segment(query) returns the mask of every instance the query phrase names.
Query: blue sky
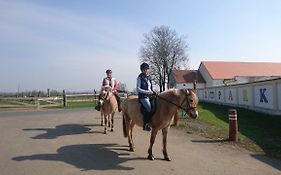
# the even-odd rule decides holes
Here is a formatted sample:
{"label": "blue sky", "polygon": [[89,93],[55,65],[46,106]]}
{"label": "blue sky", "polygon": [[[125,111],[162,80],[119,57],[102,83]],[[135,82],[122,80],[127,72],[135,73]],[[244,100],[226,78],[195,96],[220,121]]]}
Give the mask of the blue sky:
{"label": "blue sky", "polygon": [[0,0],[0,92],[17,91],[19,83],[21,91],[37,89],[38,90],[54,89],[58,90],[81,91],[99,89],[101,81],[105,74],[105,70],[109,68],[113,70],[114,77],[126,84],[131,91],[135,86],[136,77],[139,73],[139,49],[142,44],[143,34],[147,33],[155,26],[165,25],[175,30],[181,36],[186,36],[186,40],[189,45],[189,67],[196,70],[202,60],[236,61],[251,61],[280,62],[281,58],[281,0],[231,0],[227,1],[181,0],[168,1],[160,0],[154,1],[150,0],[138,1],[120,0],[116,1],[88,0],[79,1],[65,0]]}

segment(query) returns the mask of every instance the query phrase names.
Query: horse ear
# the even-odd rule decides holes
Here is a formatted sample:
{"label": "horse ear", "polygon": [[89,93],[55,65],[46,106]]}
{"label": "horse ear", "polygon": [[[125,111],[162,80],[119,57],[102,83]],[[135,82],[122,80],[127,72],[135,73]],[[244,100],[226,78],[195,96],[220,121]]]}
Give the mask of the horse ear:
{"label": "horse ear", "polygon": [[111,87],[109,86],[105,86],[104,88],[106,92],[107,92],[111,91]]}
{"label": "horse ear", "polygon": [[197,81],[195,79],[193,83],[193,88],[194,90],[197,89]]}
{"label": "horse ear", "polygon": [[187,95],[190,94],[190,90],[192,89],[186,89],[185,91],[187,92],[185,92]]}

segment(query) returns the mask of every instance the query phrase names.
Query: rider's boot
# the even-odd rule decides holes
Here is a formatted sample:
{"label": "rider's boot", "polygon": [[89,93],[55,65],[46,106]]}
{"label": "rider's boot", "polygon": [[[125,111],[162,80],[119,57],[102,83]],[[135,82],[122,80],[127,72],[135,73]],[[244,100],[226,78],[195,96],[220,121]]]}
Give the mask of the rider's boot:
{"label": "rider's boot", "polygon": [[150,113],[149,112],[145,112],[144,115],[144,119],[143,130],[146,131],[151,131],[151,126],[150,128],[149,123]]}

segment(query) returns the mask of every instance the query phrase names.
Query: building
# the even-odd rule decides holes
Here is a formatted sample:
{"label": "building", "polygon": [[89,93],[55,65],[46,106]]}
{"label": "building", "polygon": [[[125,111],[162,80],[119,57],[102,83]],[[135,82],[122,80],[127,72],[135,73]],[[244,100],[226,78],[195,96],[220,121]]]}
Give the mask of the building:
{"label": "building", "polygon": [[199,71],[195,70],[173,70],[171,75],[170,78],[170,82],[169,86],[170,88],[183,89],[191,89],[194,87],[193,82],[194,84],[194,80],[196,80],[196,84],[197,88],[204,88],[206,83]]}
{"label": "building", "polygon": [[228,105],[236,107],[241,107],[261,112],[277,115],[281,115],[281,63],[257,62],[236,62],[214,61],[203,61],[197,70],[173,70],[170,79],[170,86],[179,89],[193,88],[193,83],[195,79],[197,82],[198,96],[200,101]]}
{"label": "building", "polygon": [[203,61],[200,65],[198,70],[203,77],[206,82],[206,87],[213,87],[238,84],[249,83],[264,80],[276,79],[281,77],[281,63],[258,62],[236,62],[214,61]]}
{"label": "building", "polygon": [[255,82],[274,79],[281,78],[281,63],[257,62],[237,62],[215,61],[202,61],[198,69],[199,70],[173,70],[171,74],[170,79],[169,87],[171,88],[184,89],[193,88],[193,83],[196,79],[198,89],[203,88],[223,86]]}

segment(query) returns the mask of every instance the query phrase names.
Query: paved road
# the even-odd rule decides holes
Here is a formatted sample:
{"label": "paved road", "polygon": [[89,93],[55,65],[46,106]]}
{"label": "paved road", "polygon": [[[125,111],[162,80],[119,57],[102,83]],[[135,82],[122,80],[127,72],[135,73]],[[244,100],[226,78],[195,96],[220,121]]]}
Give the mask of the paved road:
{"label": "paved road", "polygon": [[172,161],[168,162],[162,160],[161,146],[161,133],[158,134],[154,149],[155,161],[151,161],[146,159],[149,140],[149,132],[144,132],[139,128],[135,130],[135,137],[136,153],[127,152],[127,139],[123,138],[122,129],[122,117],[118,114],[116,118],[115,132],[110,132],[106,135],[102,134],[103,128],[99,126],[100,120],[99,114],[92,109],[76,109],[72,110],[57,110],[26,112],[0,112],[0,175],[60,175],[89,174],[124,175],[128,174],[143,175],[153,174],[154,175],[168,175],[172,174],[183,175],[209,174],[214,175],[234,175],[238,174],[257,175],[262,175],[281,174],[281,162],[261,155],[256,155],[229,145],[213,142],[204,138],[184,133],[175,129],[171,128],[168,138],[168,148]]}

